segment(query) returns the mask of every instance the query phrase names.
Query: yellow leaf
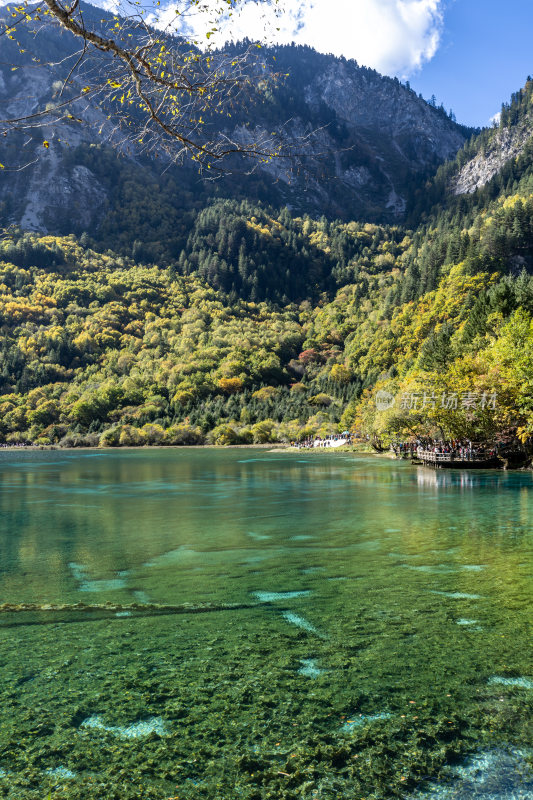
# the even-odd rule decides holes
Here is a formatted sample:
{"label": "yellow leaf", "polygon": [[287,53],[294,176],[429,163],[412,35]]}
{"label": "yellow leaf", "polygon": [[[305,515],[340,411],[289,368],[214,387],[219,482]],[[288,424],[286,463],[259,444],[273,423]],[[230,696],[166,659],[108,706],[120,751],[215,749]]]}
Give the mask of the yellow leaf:
{"label": "yellow leaf", "polygon": [[45,140],[44,142],[43,140],[43,145],[45,148],[49,148],[49,142]]}

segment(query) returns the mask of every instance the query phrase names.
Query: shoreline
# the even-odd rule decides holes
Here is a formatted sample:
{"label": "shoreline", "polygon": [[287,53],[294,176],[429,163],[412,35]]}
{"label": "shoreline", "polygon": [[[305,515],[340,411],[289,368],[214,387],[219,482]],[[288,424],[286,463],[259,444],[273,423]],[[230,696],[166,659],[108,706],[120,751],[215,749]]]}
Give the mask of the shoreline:
{"label": "shoreline", "polygon": [[335,448],[304,448],[298,449],[282,443],[261,443],[259,444],[224,445],[152,445],[109,447],[62,447],[58,445],[44,445],[10,446],[0,447],[0,453],[27,452],[93,452],[108,453],[124,451],[183,450],[187,451],[208,449],[217,451],[240,450],[259,450],[272,453],[295,454],[345,454],[373,456],[383,458],[394,459],[394,454],[384,453],[377,453],[370,449],[358,449],[351,446],[343,446]]}

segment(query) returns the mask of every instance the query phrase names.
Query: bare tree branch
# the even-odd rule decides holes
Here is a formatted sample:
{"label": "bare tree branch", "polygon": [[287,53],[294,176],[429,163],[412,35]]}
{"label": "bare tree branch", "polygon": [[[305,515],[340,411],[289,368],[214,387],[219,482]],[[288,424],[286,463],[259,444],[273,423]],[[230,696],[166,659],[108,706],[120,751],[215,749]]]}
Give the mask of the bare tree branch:
{"label": "bare tree branch", "polygon": [[[90,24],[78,0],[69,5],[61,0],[43,0],[43,5],[32,9],[26,1],[14,9],[15,21],[8,24],[3,32],[13,39],[14,28],[25,21],[36,40],[54,26],[82,42],[81,49],[58,61],[56,66],[74,57],[74,62],[62,80],[62,88],[57,97],[63,102],[46,104],[44,108],[0,121],[6,131],[57,123],[59,119],[79,121],[83,112],[60,114],[70,105],[77,109],[82,100],[103,112],[115,140],[137,152],[152,152],[173,162],[187,155],[203,167],[210,168],[228,156],[237,154],[249,157],[260,163],[285,155],[281,136],[262,132],[257,138],[230,135],[221,123],[237,104],[241,112],[246,99],[253,98],[259,83],[275,82],[278,78],[257,55],[254,45],[237,55],[207,49],[203,52],[189,39],[156,30],[147,23],[144,9],[133,1],[128,16],[108,16],[97,24],[91,16]],[[198,0],[182,0],[178,18],[203,9]],[[218,13],[228,12],[243,0],[220,0],[221,7]]]}

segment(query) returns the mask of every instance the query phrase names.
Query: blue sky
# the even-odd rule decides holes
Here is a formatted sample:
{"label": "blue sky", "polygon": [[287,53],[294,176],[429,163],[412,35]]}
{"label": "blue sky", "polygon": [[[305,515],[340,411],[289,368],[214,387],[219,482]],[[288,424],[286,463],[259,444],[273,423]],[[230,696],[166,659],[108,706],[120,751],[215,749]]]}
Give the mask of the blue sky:
{"label": "blue sky", "polygon": [[445,4],[443,15],[443,26],[438,49],[432,59],[425,63],[421,70],[410,77],[411,86],[427,98],[433,94],[448,108],[452,107],[459,121],[471,125],[485,125],[493,114],[499,111],[502,101],[507,101],[512,93],[522,87],[528,75],[533,75],[533,0],[456,0]]}

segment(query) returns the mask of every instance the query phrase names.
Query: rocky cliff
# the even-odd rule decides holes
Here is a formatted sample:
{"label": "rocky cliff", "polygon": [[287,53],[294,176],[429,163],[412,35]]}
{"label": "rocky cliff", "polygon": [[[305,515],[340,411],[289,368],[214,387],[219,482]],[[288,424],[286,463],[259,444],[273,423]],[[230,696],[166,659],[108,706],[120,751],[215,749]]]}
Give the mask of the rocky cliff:
{"label": "rocky cliff", "polygon": [[532,138],[532,130],[531,121],[524,120],[518,127],[498,129],[491,138],[489,144],[483,146],[477,154],[463,165],[451,183],[451,190],[455,195],[470,194],[487,184],[507,163],[521,155],[524,151],[527,144]]}

